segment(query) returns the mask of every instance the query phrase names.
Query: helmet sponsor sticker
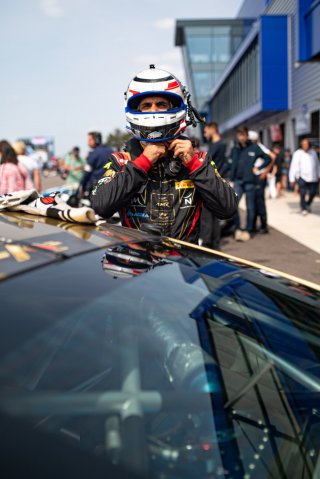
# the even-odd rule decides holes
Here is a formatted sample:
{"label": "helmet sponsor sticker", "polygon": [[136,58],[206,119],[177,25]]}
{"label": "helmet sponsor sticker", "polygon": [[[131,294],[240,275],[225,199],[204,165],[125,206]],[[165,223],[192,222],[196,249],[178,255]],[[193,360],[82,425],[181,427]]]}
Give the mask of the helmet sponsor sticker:
{"label": "helmet sponsor sticker", "polygon": [[175,182],[175,189],[180,190],[178,189],[195,188],[195,186],[192,180],[183,180],[181,181]]}
{"label": "helmet sponsor sticker", "polygon": [[154,132],[149,133],[147,137],[149,139],[157,139],[162,137],[162,132],[156,131],[152,131]]}

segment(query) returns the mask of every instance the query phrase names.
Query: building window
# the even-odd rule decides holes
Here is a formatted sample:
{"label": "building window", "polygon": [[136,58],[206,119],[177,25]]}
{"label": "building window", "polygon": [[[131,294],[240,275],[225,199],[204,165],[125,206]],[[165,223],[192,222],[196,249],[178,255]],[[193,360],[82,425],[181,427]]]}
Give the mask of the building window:
{"label": "building window", "polygon": [[187,44],[189,52],[190,61],[195,64],[202,63],[210,63],[210,57],[211,51],[210,38],[205,36],[191,36],[187,38]]}
{"label": "building window", "polygon": [[230,59],[231,54],[230,41],[230,36],[218,36],[212,38],[212,49],[211,60],[212,62],[223,63],[228,63]]}
{"label": "building window", "polygon": [[258,41],[256,40],[244,56],[235,67],[218,92],[211,104],[211,117],[215,119],[218,123],[222,123],[255,104],[259,101],[260,90],[259,83],[259,76],[258,72],[259,64]]}

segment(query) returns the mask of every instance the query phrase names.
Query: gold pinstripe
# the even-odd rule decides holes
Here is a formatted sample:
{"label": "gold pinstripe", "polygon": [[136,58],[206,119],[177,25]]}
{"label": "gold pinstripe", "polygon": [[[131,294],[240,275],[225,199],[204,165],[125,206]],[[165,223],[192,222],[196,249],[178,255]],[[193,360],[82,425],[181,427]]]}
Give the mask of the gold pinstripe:
{"label": "gold pinstripe", "polygon": [[256,268],[265,270],[283,277],[292,281],[294,281],[306,286],[314,289],[320,292],[320,286],[312,282],[278,270],[247,260],[241,258],[208,248],[200,246],[178,239],[167,238],[173,242],[199,250],[205,251],[206,252],[213,253],[218,256],[228,259],[235,260],[246,265],[255,267]]}

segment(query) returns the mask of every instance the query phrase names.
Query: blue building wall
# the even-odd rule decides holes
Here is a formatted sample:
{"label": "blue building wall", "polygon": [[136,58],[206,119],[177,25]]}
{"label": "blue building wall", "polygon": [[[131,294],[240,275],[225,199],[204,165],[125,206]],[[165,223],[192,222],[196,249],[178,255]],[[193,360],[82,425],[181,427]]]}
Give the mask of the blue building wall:
{"label": "blue building wall", "polygon": [[320,0],[298,0],[299,30],[299,57],[300,61],[309,61],[314,57],[320,55]]}
{"label": "blue building wall", "polygon": [[[219,122],[221,133],[229,145],[233,144],[235,128],[241,124],[258,131],[265,144],[270,147],[273,141],[277,131],[282,130],[283,144],[292,150],[296,148],[300,137],[303,135],[320,144],[320,0],[244,0],[237,15],[238,19],[255,18],[250,30],[231,59],[214,88],[207,93],[208,119]],[[252,69],[252,53],[256,51],[255,44],[258,48],[257,60],[254,56],[256,68]]]}
{"label": "blue building wall", "polygon": [[288,107],[288,47],[287,16],[261,16],[260,43],[260,58],[262,103],[262,110],[286,110]]}
{"label": "blue building wall", "polygon": [[[265,144],[271,146],[274,139],[275,126],[280,127],[283,135],[283,144],[292,150],[298,146],[298,142],[301,136],[306,136],[315,143],[320,143],[320,10],[320,0],[244,0],[238,16],[244,14],[250,16],[257,15],[259,34],[259,43],[260,53],[259,74],[261,78],[261,102],[250,109],[245,109],[222,124],[224,139],[231,145],[233,141],[235,126],[244,123],[250,128],[259,131]],[[218,93],[216,89],[210,96],[212,106]],[[243,49],[243,58],[246,54]],[[214,112],[211,113],[214,120]]]}

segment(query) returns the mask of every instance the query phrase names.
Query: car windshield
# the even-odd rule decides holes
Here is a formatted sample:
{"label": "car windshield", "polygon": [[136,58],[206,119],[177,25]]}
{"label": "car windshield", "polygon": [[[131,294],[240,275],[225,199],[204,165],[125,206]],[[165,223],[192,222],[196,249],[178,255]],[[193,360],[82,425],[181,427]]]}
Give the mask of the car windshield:
{"label": "car windshield", "polygon": [[316,478],[320,472],[319,450],[320,440],[319,293],[251,268],[239,268],[235,262],[191,249],[135,244],[85,254],[14,277],[0,284],[2,311],[1,327],[0,407],[5,413],[26,419],[32,428],[56,434],[65,440],[96,454],[106,455],[114,464],[121,464],[144,477],[161,478],[282,478],[293,479]]}

